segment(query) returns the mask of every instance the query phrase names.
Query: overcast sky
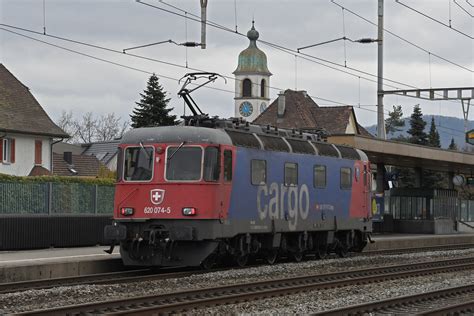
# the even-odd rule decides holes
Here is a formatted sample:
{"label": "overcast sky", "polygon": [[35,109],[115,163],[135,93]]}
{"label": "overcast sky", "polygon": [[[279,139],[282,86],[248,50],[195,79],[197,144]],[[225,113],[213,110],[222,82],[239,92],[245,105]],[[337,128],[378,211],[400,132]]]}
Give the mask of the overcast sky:
{"label": "overcast sky", "polygon": [[[178,79],[191,70],[184,68],[187,62],[189,67],[233,77],[239,53],[248,46],[248,39],[241,35],[207,26],[207,49],[189,48],[184,47],[166,44],[129,51],[135,54],[174,64],[175,66],[84,46],[42,35],[0,26],[0,27],[66,48],[138,69],[132,70],[77,54],[8,32],[0,29],[0,61],[21,81],[27,86],[52,118],[57,119],[63,110],[72,111],[76,116],[88,111],[100,114],[114,112],[126,120],[145,86],[150,73],[155,72],[170,97],[176,114],[182,115],[184,102],[175,95],[180,87],[176,81],[165,77]],[[455,66],[408,44],[385,32],[384,43],[384,78],[420,88],[474,86],[474,43],[471,38],[474,34],[474,21],[458,4],[474,16],[474,1],[456,0],[457,4],[448,0],[400,0],[405,4],[447,24],[451,21],[452,27],[468,35],[463,35],[410,10],[392,0],[385,0],[385,28],[425,49],[467,69]],[[171,39],[177,42],[200,41],[200,23],[150,7],[132,0],[45,0],[45,16],[42,0],[0,0],[0,23],[35,31],[42,33],[45,25],[47,34],[98,45],[120,51],[125,48]],[[345,36],[352,39],[366,37],[377,38],[377,28],[327,0],[208,0],[208,20],[235,30],[236,20],[238,32],[246,34],[251,25],[252,17],[262,40],[292,49]],[[303,59],[260,43],[257,45],[267,54],[269,70],[274,74],[270,80],[272,101],[280,90],[289,89],[306,90],[322,107],[341,104],[355,105],[358,122],[365,126],[376,124],[376,83],[367,80],[376,78],[334,65],[330,66],[356,75],[350,75]],[[228,91],[201,88],[193,96],[204,112],[225,117],[232,116],[234,107],[234,80],[219,80],[211,86]],[[427,101],[386,95],[384,99],[386,112],[396,104],[402,104],[406,116],[410,115],[414,104],[420,103],[423,113],[462,117],[461,102]],[[377,71],[377,45],[346,42],[346,56],[347,66],[375,75]],[[308,49],[302,52],[342,65],[345,61],[343,40]],[[372,21],[377,22],[377,1],[335,0],[341,5]],[[199,0],[143,0],[142,2],[183,14],[165,4],[170,4],[196,15],[200,14]],[[399,84],[385,82],[399,88],[408,88]],[[439,130],[443,133],[457,133],[453,131]],[[343,15],[345,28],[343,33]]]}

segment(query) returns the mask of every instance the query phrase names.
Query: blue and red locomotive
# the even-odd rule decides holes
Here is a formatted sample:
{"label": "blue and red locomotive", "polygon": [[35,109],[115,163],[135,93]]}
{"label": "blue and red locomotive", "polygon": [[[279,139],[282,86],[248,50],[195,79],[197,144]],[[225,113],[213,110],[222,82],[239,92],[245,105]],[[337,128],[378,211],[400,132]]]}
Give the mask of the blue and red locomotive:
{"label": "blue and red locomotive", "polygon": [[134,129],[124,135],[119,148],[118,175],[115,198],[114,225],[106,228],[106,237],[118,240],[124,265],[151,266],[211,266],[222,258],[232,258],[240,265],[245,265],[249,257],[259,257],[272,264],[279,255],[292,258],[297,261],[309,254],[321,257],[332,251],[344,256],[350,251],[361,251],[367,243],[372,227],[370,207],[370,165],[366,155],[360,150],[319,141],[316,134],[253,125],[236,120],[214,120],[211,127],[195,126],[171,126]]}

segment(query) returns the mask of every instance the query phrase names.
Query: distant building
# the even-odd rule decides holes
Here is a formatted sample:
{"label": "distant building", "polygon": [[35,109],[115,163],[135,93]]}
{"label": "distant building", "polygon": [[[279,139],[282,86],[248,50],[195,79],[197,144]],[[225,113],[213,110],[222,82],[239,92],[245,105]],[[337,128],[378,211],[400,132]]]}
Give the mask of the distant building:
{"label": "distant building", "polygon": [[247,36],[250,41],[249,47],[242,51],[239,55],[237,69],[233,72],[235,76],[235,117],[240,117],[244,118],[248,121],[252,121],[267,108],[270,100],[269,92],[270,78],[271,74],[267,66],[267,58],[264,52],[257,47],[256,42],[259,37],[259,33],[255,28],[252,21],[252,28],[248,31]]}
{"label": "distant building", "polygon": [[[111,171],[116,171],[117,167],[117,157],[119,140],[112,140],[114,141],[99,142],[80,144],[70,144],[62,142],[58,143],[53,146],[54,158],[54,174],[58,175],[73,176],[71,175],[86,176],[96,176],[101,165]],[[77,174],[71,171],[71,167]],[[91,170],[87,170],[87,165]]]}
{"label": "distant building", "polygon": [[52,146],[56,139],[60,140],[69,137],[65,132],[54,123],[30,92],[28,87],[24,85],[2,64],[0,64],[0,173],[19,176],[36,175],[44,175],[49,174],[52,169]]}
{"label": "distant building", "polygon": [[90,155],[95,157],[111,171],[116,171],[117,167],[117,162],[118,146],[121,140],[115,140],[111,141],[97,142],[92,143],[82,144],[83,150],[82,155]]}
{"label": "distant building", "polygon": [[346,134],[367,136],[371,137],[372,135],[360,125],[357,121],[353,108],[349,106],[320,107],[305,91],[294,91],[288,89],[278,95],[278,98],[271,103],[267,110],[261,114],[252,122],[259,125],[269,125],[284,128],[301,130],[316,131],[321,130],[326,132],[329,135],[341,135]]}
{"label": "distant building", "polygon": [[67,176],[90,177],[95,177],[99,176],[100,168],[106,168],[97,158],[93,156],[73,154],[72,152],[64,152],[63,154],[53,153],[53,174],[57,176]]}

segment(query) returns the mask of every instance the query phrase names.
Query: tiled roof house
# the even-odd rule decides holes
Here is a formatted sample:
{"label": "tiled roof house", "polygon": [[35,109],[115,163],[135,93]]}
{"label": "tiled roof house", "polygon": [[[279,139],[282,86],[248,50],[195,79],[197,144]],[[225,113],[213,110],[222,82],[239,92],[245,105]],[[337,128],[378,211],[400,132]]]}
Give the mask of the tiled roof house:
{"label": "tiled roof house", "polygon": [[330,135],[350,134],[354,135],[373,136],[358,123],[353,108],[349,106],[319,107],[314,100],[304,91],[296,91],[287,89],[284,93],[280,93],[277,99],[263,112],[252,122],[255,124],[276,126],[281,128],[311,130],[323,130]]}
{"label": "tiled roof house", "polygon": [[52,145],[55,140],[70,137],[64,131],[55,124],[30,92],[28,87],[24,85],[2,64],[0,64],[0,173],[6,174],[23,176],[28,175],[40,175],[49,174],[52,167]]}
{"label": "tiled roof house", "polygon": [[116,171],[117,167],[118,146],[121,140],[113,140],[111,141],[107,141],[90,143],[82,144],[82,147],[84,147],[83,155],[90,155],[95,157],[111,171]]}
{"label": "tiled roof house", "polygon": [[53,153],[53,157],[54,167],[53,174],[59,176],[68,176],[91,177],[98,177],[101,166],[105,168],[105,167],[97,158],[93,156],[72,154],[71,152],[64,152],[63,154]]}

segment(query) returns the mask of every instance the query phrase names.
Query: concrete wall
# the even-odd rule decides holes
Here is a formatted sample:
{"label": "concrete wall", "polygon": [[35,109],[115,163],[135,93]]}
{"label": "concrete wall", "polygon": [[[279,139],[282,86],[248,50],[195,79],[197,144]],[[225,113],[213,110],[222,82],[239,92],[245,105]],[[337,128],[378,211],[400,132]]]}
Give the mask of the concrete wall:
{"label": "concrete wall", "polygon": [[44,136],[39,136],[16,134],[9,134],[4,137],[15,139],[15,163],[0,163],[0,173],[11,175],[23,176],[27,176],[35,165],[34,163],[35,155],[35,140],[42,140],[42,162],[41,166],[49,170],[51,165],[51,143],[52,139]]}
{"label": "concrete wall", "polygon": [[457,233],[454,228],[454,224],[453,220],[449,219],[436,219],[434,220],[394,220],[394,232],[398,233],[417,234],[450,234]]}
{"label": "concrete wall", "polygon": [[114,171],[118,170],[117,169],[117,161],[118,155],[116,154],[109,162],[106,166],[109,170]]}

